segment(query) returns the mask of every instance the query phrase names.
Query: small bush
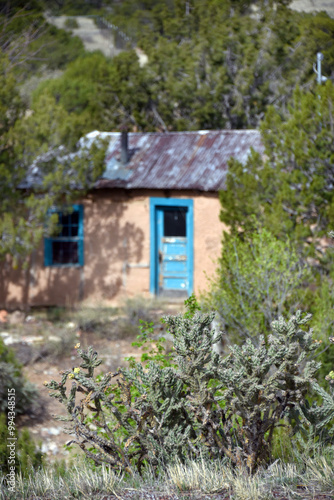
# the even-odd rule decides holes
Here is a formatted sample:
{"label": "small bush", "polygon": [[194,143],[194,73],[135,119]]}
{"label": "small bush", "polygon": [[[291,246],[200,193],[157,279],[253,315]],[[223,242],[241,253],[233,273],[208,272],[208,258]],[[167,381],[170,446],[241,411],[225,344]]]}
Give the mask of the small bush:
{"label": "small bush", "polygon": [[210,310],[214,309],[219,313],[222,323],[228,332],[229,340],[238,343],[244,342],[248,338],[258,339],[259,335],[266,337],[269,333],[271,322],[282,315],[288,316],[304,304],[305,284],[310,277],[310,272],[306,265],[301,263],[299,256],[290,240],[280,241],[267,230],[259,228],[255,232],[241,238],[239,236],[225,235],[222,255],[218,262],[218,267],[215,274],[210,281],[209,291],[203,297],[204,307]]}
{"label": "small bush", "polygon": [[67,18],[64,24],[65,28],[72,29],[77,29],[79,26],[77,21],[74,17],[70,17],[68,18]]}
{"label": "small bush", "polygon": [[[22,429],[19,433],[15,427],[14,436],[10,435],[7,423],[7,418],[5,413],[0,413],[0,469],[2,474],[5,475],[9,473],[11,465],[15,466],[16,473],[19,472],[26,477],[31,473],[31,469],[41,467],[43,464],[43,456],[30,436],[28,429]],[[8,444],[15,442],[8,438],[16,438],[15,445],[15,462],[13,463],[12,454],[10,457],[10,451]]]}
{"label": "small bush", "polygon": [[8,389],[15,389],[15,410],[17,415],[32,412],[37,402],[38,393],[34,385],[26,380],[22,374],[21,365],[17,362],[14,351],[6,346],[0,337],[0,414],[8,410]]}
{"label": "small bush", "polygon": [[161,310],[162,308],[162,304],[153,299],[148,299],[141,296],[137,296],[126,300],[121,310],[123,314],[121,318],[117,321],[117,329],[122,337],[127,337],[136,336],[139,332],[140,322],[148,323],[155,319],[160,319],[155,317],[157,308]]}

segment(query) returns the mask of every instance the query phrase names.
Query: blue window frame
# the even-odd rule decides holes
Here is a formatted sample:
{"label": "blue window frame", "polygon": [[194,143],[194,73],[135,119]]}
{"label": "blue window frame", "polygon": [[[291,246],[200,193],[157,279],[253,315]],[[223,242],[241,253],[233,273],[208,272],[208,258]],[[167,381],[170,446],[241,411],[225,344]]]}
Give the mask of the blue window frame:
{"label": "blue window frame", "polygon": [[83,225],[84,213],[82,205],[72,205],[71,210],[63,211],[56,209],[51,211],[58,214],[58,231],[54,236],[44,239],[44,262],[45,266],[52,266],[57,267],[62,266],[69,267],[84,266],[84,234]]}
{"label": "blue window frame", "polygon": [[183,293],[190,295],[193,291],[193,212],[193,199],[166,198],[152,198],[150,200],[150,290],[151,294],[176,296]]}

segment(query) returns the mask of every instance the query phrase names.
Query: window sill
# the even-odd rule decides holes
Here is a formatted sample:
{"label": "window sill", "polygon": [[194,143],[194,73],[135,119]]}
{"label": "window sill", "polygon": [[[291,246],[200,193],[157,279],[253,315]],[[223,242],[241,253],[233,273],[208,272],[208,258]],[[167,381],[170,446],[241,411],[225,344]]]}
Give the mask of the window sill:
{"label": "window sill", "polygon": [[46,265],[43,267],[48,268],[82,268],[85,266],[81,264],[49,264],[51,265]]}

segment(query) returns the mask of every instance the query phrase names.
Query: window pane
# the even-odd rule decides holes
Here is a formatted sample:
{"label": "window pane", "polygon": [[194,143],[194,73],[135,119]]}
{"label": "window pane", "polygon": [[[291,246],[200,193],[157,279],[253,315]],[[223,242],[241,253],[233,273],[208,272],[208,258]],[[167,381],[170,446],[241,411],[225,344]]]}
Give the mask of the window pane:
{"label": "window pane", "polygon": [[78,225],[79,223],[79,213],[78,211],[74,211],[71,215],[70,213],[70,221],[71,225]]}
{"label": "window pane", "polygon": [[70,217],[70,225],[71,223],[70,234],[73,238],[74,237],[78,236],[79,220],[79,213],[80,212],[76,211],[72,213]]}
{"label": "window pane", "polygon": [[70,236],[70,227],[68,226],[63,226],[65,225],[61,226],[61,232],[56,236],[62,237],[66,237]]}
{"label": "window pane", "polygon": [[164,236],[169,237],[175,236],[176,237],[186,237],[186,214],[187,208],[176,208],[174,209],[168,209],[164,210]]}
{"label": "window pane", "polygon": [[76,211],[70,214],[65,214],[59,213],[59,233],[55,236],[60,237],[77,237],[79,232],[78,225],[79,227],[79,213],[80,212]]}
{"label": "window pane", "polygon": [[57,241],[52,241],[52,264],[79,264],[78,251],[78,242],[74,242],[68,241],[69,242]]}
{"label": "window pane", "polygon": [[70,230],[70,236],[74,237],[78,236],[78,225],[71,225]]}

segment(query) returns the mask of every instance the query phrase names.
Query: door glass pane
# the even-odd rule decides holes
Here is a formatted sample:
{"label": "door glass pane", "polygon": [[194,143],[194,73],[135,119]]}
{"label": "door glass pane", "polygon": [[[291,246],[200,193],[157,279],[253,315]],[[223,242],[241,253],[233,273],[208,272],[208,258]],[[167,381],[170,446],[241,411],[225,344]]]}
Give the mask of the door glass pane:
{"label": "door glass pane", "polygon": [[187,209],[180,207],[181,208],[164,209],[164,237],[186,237],[186,213]]}

